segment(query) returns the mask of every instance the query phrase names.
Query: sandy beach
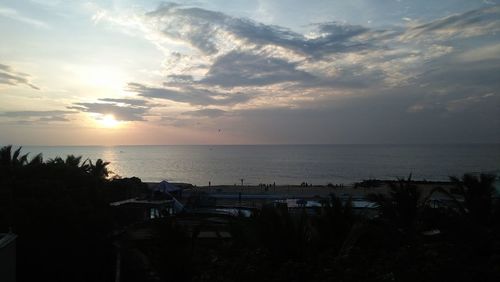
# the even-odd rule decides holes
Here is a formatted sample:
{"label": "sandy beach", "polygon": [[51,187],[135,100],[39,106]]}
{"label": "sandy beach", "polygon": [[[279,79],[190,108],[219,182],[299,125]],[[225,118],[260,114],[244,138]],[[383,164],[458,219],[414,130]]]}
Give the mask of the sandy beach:
{"label": "sandy beach", "polygon": [[[271,185],[267,186],[245,185],[222,185],[200,186],[193,186],[184,190],[189,194],[195,192],[205,192],[212,195],[237,195],[241,193],[241,195],[248,195],[274,196],[286,198],[303,198],[328,197],[332,194],[341,197],[364,198],[367,194],[376,193],[387,194],[390,190],[389,184],[385,183],[376,187],[357,187],[354,184],[334,187],[324,186],[308,186],[308,187],[297,185]],[[445,182],[435,182],[421,183],[414,183],[421,192],[423,196],[428,194],[433,189],[437,187],[449,187],[450,184]],[[159,184],[150,182],[148,185],[151,189],[155,187]]]}

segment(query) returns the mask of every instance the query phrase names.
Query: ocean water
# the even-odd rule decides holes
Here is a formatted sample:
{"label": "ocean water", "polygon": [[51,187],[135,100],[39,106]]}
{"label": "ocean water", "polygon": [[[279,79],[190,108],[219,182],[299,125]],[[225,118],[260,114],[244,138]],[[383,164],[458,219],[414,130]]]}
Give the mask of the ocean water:
{"label": "ocean water", "polygon": [[459,176],[467,172],[500,172],[500,144],[488,145],[240,145],[178,145],[156,146],[125,146],[103,147],[98,146],[24,147],[23,152],[30,152],[31,157],[41,152],[46,160],[58,156],[64,157],[69,154],[79,155],[94,161],[99,158],[111,162],[110,170],[123,177],[137,176],[144,181],[157,181],[166,180],[174,182],[186,182],[198,185],[207,185],[210,180],[212,185],[241,183],[239,179],[244,179],[244,184],[274,183],[279,184],[299,184],[303,181],[314,184],[340,183],[347,184],[368,178],[391,179],[407,177],[411,172],[414,180],[447,180],[450,175]]}

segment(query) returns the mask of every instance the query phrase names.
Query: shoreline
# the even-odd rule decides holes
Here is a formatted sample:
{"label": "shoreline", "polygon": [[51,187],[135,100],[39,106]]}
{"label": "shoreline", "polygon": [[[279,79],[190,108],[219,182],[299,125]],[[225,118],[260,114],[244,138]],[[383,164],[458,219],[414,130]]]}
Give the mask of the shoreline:
{"label": "shoreline", "polygon": [[[210,195],[222,196],[237,195],[241,193],[241,195],[257,196],[257,195],[270,197],[275,196],[279,196],[291,198],[298,197],[305,198],[324,197],[328,197],[332,194],[341,197],[364,198],[367,194],[376,193],[387,194],[390,190],[390,184],[398,182],[393,180],[380,180],[377,186],[369,186],[363,187],[356,183],[340,186],[314,185],[306,187],[299,185],[271,185],[267,187],[256,185],[223,185],[197,186],[187,183],[178,183],[172,182],[170,183],[182,188],[186,192],[190,194],[194,192],[205,192]],[[433,189],[437,187],[450,188],[453,184],[448,181],[417,181],[411,181],[422,193],[422,195],[427,195]],[[145,182],[150,189],[154,189],[160,182]]]}

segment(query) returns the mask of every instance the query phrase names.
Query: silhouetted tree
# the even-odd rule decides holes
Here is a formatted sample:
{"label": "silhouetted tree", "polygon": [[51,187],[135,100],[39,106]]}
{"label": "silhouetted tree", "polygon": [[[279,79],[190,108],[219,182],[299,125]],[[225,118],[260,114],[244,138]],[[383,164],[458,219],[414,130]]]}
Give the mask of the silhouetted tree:
{"label": "silhouetted tree", "polygon": [[28,165],[33,166],[38,166],[43,164],[43,157],[42,153],[38,153],[40,154],[35,155],[35,157],[34,157],[29,161]]}
{"label": "silhouetted tree", "polygon": [[21,153],[22,146],[12,153],[12,145],[7,145],[9,146],[5,146],[0,149],[0,164],[5,167],[9,166],[13,167],[17,166],[17,167],[25,165],[27,162],[28,154],[23,155],[19,154]]}
{"label": "silhouetted tree", "polygon": [[23,239],[18,241],[18,281],[48,280],[55,281],[110,281],[112,268],[112,248],[108,237],[115,223],[112,219],[113,214],[108,204],[110,199],[120,200],[128,196],[135,197],[143,188],[139,179],[128,181],[124,179],[119,182],[111,184],[111,180],[106,179],[110,172],[107,167],[109,163],[99,159],[95,165],[88,161],[81,164],[81,157],[70,155],[63,159],[58,157],[45,161],[40,153],[28,161],[28,154],[21,154],[21,147],[13,152],[11,146],[0,147],[0,232],[4,232],[10,227]]}
{"label": "silhouetted tree", "polygon": [[370,194],[366,197],[377,204],[381,218],[386,220],[398,228],[402,228],[407,231],[416,229],[417,219],[420,211],[425,207],[425,203],[421,200],[421,193],[411,181],[411,174],[407,180],[399,179],[397,183],[389,183],[390,187],[389,195],[380,194]]}
{"label": "silhouetted tree", "polygon": [[464,174],[461,179],[454,177],[450,177],[451,182],[458,188],[459,194],[463,196],[464,200],[464,206],[466,210],[475,221],[482,224],[486,224],[489,222],[492,212],[492,194],[494,190],[493,184],[496,176],[487,174],[481,174],[477,176],[470,174]]}
{"label": "silhouetted tree", "polygon": [[91,161],[89,161],[90,167],[90,174],[94,177],[98,179],[103,180],[107,178],[111,172],[112,171],[109,171],[107,167],[110,163],[108,162],[103,161],[102,159],[98,159],[94,165]]}
{"label": "silhouetted tree", "polygon": [[80,156],[69,155],[66,157],[65,164],[66,166],[78,168],[80,164],[82,157]]}

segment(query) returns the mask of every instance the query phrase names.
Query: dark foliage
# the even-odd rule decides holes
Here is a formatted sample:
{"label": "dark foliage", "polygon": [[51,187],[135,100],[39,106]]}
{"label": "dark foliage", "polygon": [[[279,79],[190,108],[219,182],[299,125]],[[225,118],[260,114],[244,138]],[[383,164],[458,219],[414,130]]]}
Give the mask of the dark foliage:
{"label": "dark foliage", "polygon": [[[251,218],[237,218],[231,222],[232,243],[222,242],[191,248],[193,241],[177,240],[184,243],[184,250],[181,246],[170,247],[177,253],[184,254],[183,259],[190,267],[184,276],[176,277],[176,281],[386,281],[498,281],[500,277],[500,241],[498,209],[491,197],[492,176],[467,176],[456,180],[455,184],[463,194],[449,196],[463,199],[450,199],[449,206],[430,207],[430,195],[423,195],[411,179],[392,181],[388,195],[373,195],[369,197],[378,204],[379,216],[371,219],[354,214],[350,201],[344,202],[335,197],[323,203],[323,207],[312,212],[304,210],[291,212],[284,206],[265,207]],[[480,208],[475,209],[474,201],[484,201]],[[168,268],[167,263],[158,265],[160,269]],[[463,205],[463,209],[457,208],[457,203]],[[166,280],[172,277],[162,277]]]}
{"label": "dark foliage", "polygon": [[[389,193],[368,196],[377,204],[378,217],[368,218],[355,212],[351,201],[334,197],[323,199],[321,208],[289,210],[286,206],[266,206],[249,218],[193,215],[185,214],[131,225],[144,234],[150,234],[152,238],[141,240],[129,240],[125,231],[118,239],[110,235],[115,231],[124,229],[132,220],[117,219],[109,206],[109,202],[135,196],[146,190],[139,178],[121,179],[109,179],[108,163],[102,160],[82,162],[80,157],[71,156],[44,161],[41,154],[31,158],[8,146],[0,149],[0,230],[7,230],[10,226],[18,235],[18,281],[112,281],[114,277],[115,242],[119,242],[123,261],[122,281],[393,281],[500,281],[500,206],[493,196],[494,177],[489,175],[465,175],[460,178],[453,177],[454,190],[435,188],[430,195],[423,195],[412,178],[390,182]],[[197,240],[202,228],[220,228],[220,222],[228,223],[222,228],[232,234],[232,239]],[[210,200],[204,194],[198,194],[189,201],[192,209],[210,205]],[[444,205],[432,206],[430,202],[434,193],[440,193],[449,199]]]}
{"label": "dark foliage", "polygon": [[115,223],[108,202],[139,192],[142,184],[139,179],[121,179],[109,180],[107,167],[108,163],[98,159],[94,165],[91,161],[81,162],[81,157],[69,156],[65,159],[59,158],[43,161],[41,153],[29,160],[27,154],[21,155],[21,147],[13,152],[11,146],[0,148],[0,230],[7,231],[10,227],[18,236],[17,245],[18,281],[110,281],[113,277],[113,250],[109,239]]}

